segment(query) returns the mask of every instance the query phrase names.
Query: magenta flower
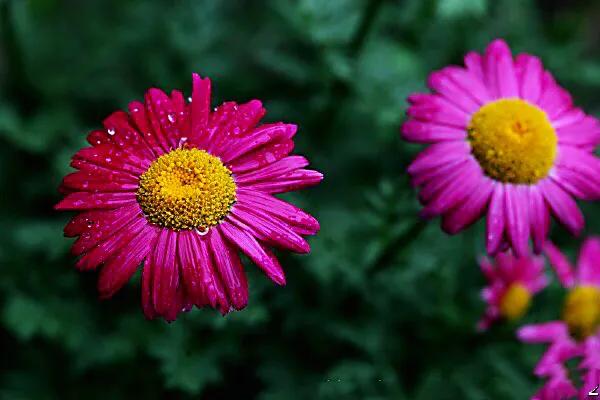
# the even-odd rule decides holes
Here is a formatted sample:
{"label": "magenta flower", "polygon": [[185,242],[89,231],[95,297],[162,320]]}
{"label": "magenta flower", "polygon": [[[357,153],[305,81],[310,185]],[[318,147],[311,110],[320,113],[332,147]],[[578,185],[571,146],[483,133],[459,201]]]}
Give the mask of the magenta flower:
{"label": "magenta flower", "polygon": [[[544,400],[553,399],[567,399],[577,395],[581,399],[588,399],[588,392],[600,384],[600,265],[600,238],[593,237],[586,240],[581,248],[577,269],[575,273],[567,259],[555,246],[548,242],[545,248],[546,253],[564,287],[569,289],[563,310],[562,321],[554,321],[541,324],[524,326],[518,332],[519,339],[528,343],[548,343],[549,347],[534,369],[534,374],[548,379],[534,399]],[[582,385],[578,391],[569,376],[565,363],[574,358],[580,359],[578,369],[582,375]]]}
{"label": "magenta flower", "polygon": [[578,234],[584,225],[584,218],[573,198],[592,200],[600,198],[600,161],[593,155],[593,150],[600,140],[600,123],[574,106],[568,92],[557,84],[551,74],[543,69],[541,61],[536,56],[521,54],[514,59],[505,41],[495,39],[482,55],[472,52],[465,56],[465,67],[449,66],[430,75],[428,82],[433,94],[414,94],[409,97],[408,121],[401,127],[404,140],[431,145],[412,162],[408,169],[414,185],[421,188],[419,198],[423,205],[422,217],[442,216],[442,229],[453,235],[473,223],[483,214],[487,214],[486,249],[492,255],[511,247],[518,256],[527,256],[530,237],[536,253],[541,252],[549,227],[549,211],[574,234]]}
{"label": "magenta flower", "polygon": [[494,265],[488,258],[484,257],[480,260],[480,267],[489,284],[482,291],[482,297],[488,304],[483,317],[477,326],[481,330],[487,330],[491,324],[501,318],[516,320],[522,317],[528,309],[533,295],[542,290],[548,283],[544,273],[544,259],[539,256],[531,256],[518,258],[509,252],[496,254]]}
{"label": "magenta flower", "polygon": [[79,236],[71,251],[81,257],[76,266],[83,271],[103,266],[99,276],[98,289],[102,298],[109,298],[126,283],[142,262],[142,305],[147,319],[159,316],[171,321],[194,305],[218,308],[223,313],[244,308],[248,300],[248,284],[238,253],[240,249],[277,284],[285,285],[284,272],[269,246],[279,247],[301,253],[309,253],[309,245],[302,236],[315,234],[319,229],[317,219],[272,195],[315,185],[322,180],[322,173],[306,169],[307,158],[291,155],[296,125],[280,123],[257,125],[266,112],[259,100],[239,105],[231,101],[210,111],[211,81],[194,74],[192,95],[188,103],[181,92],[173,91],[170,97],[161,90],[149,89],[143,103],[135,101],[129,104],[129,114],[118,110],[104,121],[104,129],[91,132],[87,141],[92,145],[76,152],[71,164],[77,171],[64,178],[61,189],[66,195],[55,209],[80,211],[65,227],[65,236]]}

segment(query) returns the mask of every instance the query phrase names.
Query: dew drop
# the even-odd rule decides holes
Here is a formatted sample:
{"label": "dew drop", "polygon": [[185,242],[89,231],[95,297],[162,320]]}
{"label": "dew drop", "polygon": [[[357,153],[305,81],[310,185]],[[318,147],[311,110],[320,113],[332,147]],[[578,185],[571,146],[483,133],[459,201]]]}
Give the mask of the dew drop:
{"label": "dew drop", "polygon": [[198,235],[203,236],[207,235],[209,232],[209,228],[207,227],[201,227],[202,230],[195,228],[195,231]]}
{"label": "dew drop", "polygon": [[114,136],[116,132],[115,133],[115,129],[111,128],[107,130],[108,134],[112,136]]}
{"label": "dew drop", "polygon": [[109,157],[108,156],[105,160],[107,161],[105,162],[110,162],[113,160]]}
{"label": "dew drop", "polygon": [[191,96],[187,98],[188,102],[191,103],[192,101],[192,97]]}
{"label": "dew drop", "polygon": [[173,123],[175,122],[175,116],[172,114],[168,114],[168,116],[167,117],[170,122]]}
{"label": "dew drop", "polygon": [[88,228],[90,228],[94,225],[94,221],[88,219],[86,222]]}

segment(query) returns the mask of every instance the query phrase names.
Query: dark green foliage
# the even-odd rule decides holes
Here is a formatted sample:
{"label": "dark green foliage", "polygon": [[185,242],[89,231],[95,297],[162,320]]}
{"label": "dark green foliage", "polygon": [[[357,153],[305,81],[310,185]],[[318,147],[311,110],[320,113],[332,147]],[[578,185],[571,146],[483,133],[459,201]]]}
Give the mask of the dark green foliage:
{"label": "dark green foliage", "polygon": [[[516,343],[513,326],[500,326],[483,336],[473,328],[484,307],[478,296],[483,282],[475,260],[483,251],[482,224],[454,238],[443,235],[436,222],[419,222],[415,195],[402,171],[420,147],[399,142],[398,134],[408,93],[422,89],[429,71],[457,62],[468,49],[482,50],[493,37],[505,37],[515,50],[537,53],[589,113],[600,113],[599,3],[592,1],[560,1],[482,0],[411,0],[399,1],[333,0],[211,1],[71,0],[0,0],[0,367],[0,399],[254,398],[261,399],[526,399],[539,384],[529,373],[543,349]],[[195,310],[171,324],[145,320],[139,306],[139,276],[109,302],[96,299],[95,273],[77,273],[61,230],[68,216],[52,211],[61,177],[69,171],[69,157],[84,144],[86,132],[99,127],[103,117],[141,96],[149,86],[189,91],[192,70],[212,78],[216,102],[260,98],[269,110],[267,121],[285,120],[300,124],[297,146],[326,177],[317,188],[286,196],[318,217],[323,230],[311,240],[312,254],[304,256],[280,254],[288,276],[287,288],[275,287],[249,263],[250,303],[246,310],[223,317],[213,310]],[[537,299],[529,321],[557,318],[563,295],[556,283]],[[589,233],[596,233],[600,215],[597,206],[585,206]],[[552,237],[572,251],[580,244],[555,227]]]}

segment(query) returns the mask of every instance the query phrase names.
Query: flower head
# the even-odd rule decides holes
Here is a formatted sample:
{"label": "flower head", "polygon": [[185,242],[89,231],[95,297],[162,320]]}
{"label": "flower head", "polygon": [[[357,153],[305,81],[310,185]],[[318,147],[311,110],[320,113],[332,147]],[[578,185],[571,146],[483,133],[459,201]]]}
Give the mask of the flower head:
{"label": "flower head", "polygon": [[491,324],[500,318],[511,320],[516,320],[522,317],[529,308],[532,297],[547,285],[547,280],[543,273],[544,267],[544,259],[538,256],[516,257],[510,252],[496,254],[494,262],[485,257],[480,260],[481,269],[489,284],[482,291],[482,297],[488,304],[484,316],[477,326],[482,330],[488,329]]}
{"label": "flower head", "polygon": [[[586,240],[582,246],[576,272],[571,266],[567,258],[550,242],[546,244],[545,251],[561,282],[569,291],[566,297],[561,320],[522,327],[518,332],[518,337],[523,341],[529,343],[548,343],[549,347],[533,371],[537,376],[547,378],[547,381],[534,399],[545,400],[571,398],[576,395],[581,399],[587,399],[589,391],[595,388],[600,382],[600,262],[600,238],[593,237]],[[577,391],[565,365],[568,361],[575,358],[579,359],[578,369],[581,373],[582,387]]]}
{"label": "flower head", "polygon": [[216,307],[223,313],[245,307],[248,299],[248,286],[238,252],[242,251],[277,284],[285,284],[284,273],[270,246],[306,253],[310,247],[302,236],[315,234],[319,228],[317,219],[273,195],[315,185],[323,179],[321,173],[303,168],[309,164],[304,157],[291,155],[296,125],[280,123],[257,125],[266,112],[258,100],[242,104],[228,102],[210,111],[210,81],[194,74],[192,95],[188,103],[181,92],[173,91],[170,96],[157,89],[149,89],[143,103],[135,101],[129,104],[129,113],[117,111],[104,120],[104,129],[91,132],[87,139],[91,145],[76,153],[71,164],[77,171],[65,177],[61,186],[65,198],[55,206],[59,210],[75,210],[79,212],[65,227],[65,236],[78,237],[71,251],[82,258],[76,264],[82,271],[102,267],[97,285],[102,298],[110,297],[124,285],[142,263],[142,300],[144,313],[149,319],[159,316],[171,321],[194,305]]}
{"label": "flower head", "polygon": [[584,219],[574,199],[594,200],[600,198],[600,160],[594,156],[593,150],[600,140],[600,123],[574,106],[568,92],[559,86],[537,57],[521,53],[514,60],[508,45],[503,40],[494,40],[482,55],[471,51],[465,58],[465,67],[450,66],[431,74],[428,82],[433,94],[414,94],[409,97],[408,121],[401,127],[404,140],[431,145],[412,162],[408,169],[414,185],[421,188],[419,197],[424,206],[422,217],[442,216],[442,229],[451,234],[457,233],[476,221],[483,214],[487,214],[486,249],[493,255],[510,247],[520,257],[527,256],[530,237],[536,253],[541,251],[549,230],[550,212],[574,234],[578,234],[584,226]]}

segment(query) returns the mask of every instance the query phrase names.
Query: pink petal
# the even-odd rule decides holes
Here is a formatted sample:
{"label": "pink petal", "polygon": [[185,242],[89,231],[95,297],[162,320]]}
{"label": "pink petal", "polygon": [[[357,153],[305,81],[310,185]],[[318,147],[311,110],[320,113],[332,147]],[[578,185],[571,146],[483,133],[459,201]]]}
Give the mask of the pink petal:
{"label": "pink petal", "polygon": [[481,217],[490,199],[493,188],[493,184],[488,180],[484,178],[477,190],[473,190],[463,202],[461,205],[451,210],[443,216],[442,229],[449,234],[455,234],[461,231]]}
{"label": "pink petal", "polygon": [[472,95],[468,89],[460,85],[451,77],[458,75],[468,74],[465,69],[454,67],[448,67],[442,70],[433,73],[429,76],[428,83],[429,87],[443,96],[448,100],[453,103],[466,113],[471,114],[477,111],[481,105],[481,102],[476,100]]}
{"label": "pink petal", "polygon": [[494,46],[496,53],[497,51],[496,79],[498,87],[498,90],[500,97],[517,97],[519,94],[519,90],[516,73],[511,51],[506,42],[500,39],[493,42],[490,46]]}
{"label": "pink petal", "polygon": [[[182,249],[185,253],[180,252],[182,263],[184,279],[193,274],[193,279],[186,283],[186,288],[196,284],[201,284],[202,297],[197,299],[202,301],[205,296],[212,308],[218,308],[223,315],[230,311],[231,306],[224,287],[215,268],[212,258],[210,249],[209,240],[206,236],[202,237],[192,231],[181,233],[182,240],[186,247]],[[194,288],[195,294],[200,294],[198,288]]]}
{"label": "pink petal", "polygon": [[581,284],[588,284],[600,286],[600,237],[590,237],[584,241],[579,254],[577,274],[577,281]]}
{"label": "pink petal", "polygon": [[[143,139],[143,134],[133,127],[128,115],[122,111],[117,111],[106,118],[103,122],[106,131],[102,132],[105,139],[104,140],[114,144],[126,151],[130,153],[140,155],[147,159],[154,159],[156,155],[151,148]],[[88,139],[92,145],[97,145],[100,139],[96,133],[96,142],[91,141],[89,136]]]}
{"label": "pink petal", "polygon": [[97,209],[113,209],[122,206],[129,205],[136,201],[136,196],[134,192],[110,192],[104,193],[100,192],[96,193],[82,192],[77,192],[69,194],[54,207],[57,210],[74,210]]}
{"label": "pink petal", "polygon": [[519,257],[526,257],[530,251],[528,246],[530,230],[530,222],[528,212],[529,199],[528,194],[528,188],[526,187],[507,184],[505,187],[505,205],[506,227],[511,246],[515,253]]}
{"label": "pink petal", "polygon": [[241,156],[261,147],[268,143],[288,139],[296,133],[296,126],[291,124],[276,123],[278,124],[270,124],[261,126],[257,128],[249,135],[243,137],[231,144],[231,146],[223,151],[220,155],[221,160],[226,163],[229,163]]}
{"label": "pink petal", "polygon": [[225,151],[243,137],[250,135],[254,132],[254,128],[265,114],[265,110],[262,106],[261,102],[257,100],[251,100],[250,102],[239,105],[233,102],[227,102],[220,106],[216,110],[211,116],[209,123],[209,129],[212,133],[210,142],[207,147],[211,153],[219,155]]}
{"label": "pink petal", "polygon": [[277,161],[288,155],[294,148],[294,142],[290,139],[280,139],[282,140],[271,142],[261,147],[240,157],[230,163],[229,168],[235,174],[241,173],[258,169]]}
{"label": "pink petal", "polygon": [[575,282],[574,270],[571,264],[568,260],[565,255],[561,253],[559,249],[551,243],[553,242],[547,241],[544,247],[544,251],[560,282],[563,286],[568,288],[573,286]]}
{"label": "pink petal", "polygon": [[428,144],[440,141],[450,141],[457,140],[464,141],[467,135],[466,130],[445,125],[440,125],[429,122],[425,122],[417,120],[412,120],[410,119],[401,126],[401,134],[403,139],[411,142]]}
{"label": "pink petal", "polygon": [[140,264],[149,254],[154,246],[154,242],[158,234],[158,229],[152,225],[148,224],[126,245],[119,251],[118,255],[113,258],[101,269],[98,282],[98,288],[101,298],[107,298],[111,297],[126,284],[137,269]]}
{"label": "pink petal", "polygon": [[242,229],[239,229],[235,226],[226,222],[222,222],[220,227],[225,237],[233,244],[239,247],[256,265],[260,267],[271,280],[279,285],[285,285],[285,275],[276,257],[268,250],[263,246],[252,236]]}
{"label": "pink petal", "polygon": [[584,218],[580,210],[574,200],[558,186],[547,178],[539,183],[539,187],[546,201],[550,206],[555,217],[574,235],[578,236],[584,226]]}
{"label": "pink petal", "polygon": [[470,156],[470,146],[468,142],[464,141],[460,142],[445,142],[433,144],[420,153],[410,165],[407,170],[409,174],[414,175],[418,174],[426,170],[436,168],[455,160],[469,158]]}
{"label": "pink petal", "polygon": [[236,176],[236,182],[242,186],[244,186],[250,183],[260,181],[268,181],[276,179],[279,176],[292,172],[309,164],[308,160],[302,156],[293,155],[282,159],[271,164],[263,168]]}
{"label": "pink petal", "polygon": [[111,236],[122,228],[129,225],[135,220],[141,217],[141,211],[139,205],[135,203],[126,206],[97,215],[94,219],[88,218],[85,227],[80,232],[80,236],[77,241],[73,244],[72,251],[73,255],[80,255],[97,245]]}
{"label": "pink petal", "polygon": [[519,93],[520,97],[533,104],[536,104],[541,94],[543,70],[542,64],[539,58],[537,57],[526,54],[521,54],[516,57],[516,64],[517,74],[519,77]]}
{"label": "pink petal", "polygon": [[504,188],[504,184],[496,183],[495,187],[493,191],[488,209],[486,231],[486,249],[489,254],[493,255],[499,251],[503,238],[505,223]]}
{"label": "pink petal", "polygon": [[79,171],[65,176],[60,187],[68,192],[75,191],[81,191],[96,192],[100,191],[105,192],[114,192],[127,191],[134,192],[137,190],[138,186],[137,182],[126,181],[121,181],[113,179],[108,179],[101,175],[91,173],[89,172]]}
{"label": "pink petal", "polygon": [[469,122],[469,115],[468,115],[440,96],[432,95],[420,95],[419,99],[414,99],[414,104],[409,107],[407,111],[408,116],[418,120],[449,126],[465,130]]}
{"label": "pink petal", "polygon": [[465,169],[463,173],[457,177],[456,181],[444,188],[434,195],[425,207],[420,213],[421,216],[427,218],[442,214],[462,203],[465,198],[479,185],[482,179],[481,171],[478,168],[472,167]]}
{"label": "pink petal", "polygon": [[247,203],[249,207],[272,216],[281,220],[288,225],[302,228],[308,231],[311,235],[317,233],[320,227],[319,222],[309,214],[291,204],[265,193],[247,190],[240,188],[237,192],[238,201],[242,204]]}
{"label": "pink petal", "polygon": [[533,325],[526,325],[520,328],[517,332],[517,337],[522,341],[528,343],[546,343],[567,338],[569,337],[568,329],[565,323],[561,321],[554,321]]}
{"label": "pink petal", "polygon": [[213,259],[219,272],[222,281],[228,293],[234,308],[238,310],[242,309],[247,305],[248,299],[248,285],[245,273],[241,264],[239,257],[233,248],[229,244],[225,243],[218,229],[212,229],[210,233],[210,243]]}
{"label": "pink petal", "polygon": [[600,141],[600,125],[597,119],[587,115],[585,118],[578,122],[561,128],[556,130],[559,143],[573,146],[588,147],[595,147]]}
{"label": "pink petal", "polygon": [[315,185],[322,181],[323,177],[323,174],[317,171],[304,169],[299,169],[292,172],[282,175],[271,181],[253,183],[243,186],[254,190],[272,194],[281,193],[298,190]]}
{"label": "pink petal", "polygon": [[157,140],[152,131],[152,128],[146,113],[146,108],[144,104],[137,101],[135,101],[130,103],[128,107],[131,118],[136,126],[141,138],[157,157],[163,154],[165,151]]}
{"label": "pink petal", "polygon": [[530,226],[534,251],[538,255],[542,250],[547,237],[550,225],[549,212],[542,195],[536,186],[530,186],[529,191],[529,213],[531,228]]}
{"label": "pink petal", "polygon": [[142,217],[138,217],[131,222],[116,232],[101,243],[82,256],[77,263],[76,267],[81,270],[89,270],[95,268],[115,255],[124,245],[132,240],[147,224],[146,220]]}
{"label": "pink petal", "polygon": [[206,139],[208,135],[208,124],[210,112],[211,90],[211,82],[209,78],[202,79],[199,75],[194,73],[192,76],[193,83],[192,96],[192,101],[190,107],[191,130],[190,132],[192,137],[190,139],[192,143],[204,148],[206,144]]}
{"label": "pink petal", "polygon": [[180,285],[179,278],[180,272],[176,258],[177,244],[177,232],[166,229],[161,229],[152,253],[147,262],[153,265],[152,269],[153,273],[152,300],[156,314],[163,317],[168,321],[172,321],[176,319],[176,314],[173,316],[173,306],[178,303],[177,295],[178,286]]}
{"label": "pink petal", "polygon": [[237,225],[237,226],[250,232],[261,241],[299,253],[307,253],[311,250],[309,244],[300,236],[293,231],[290,226],[276,219],[268,218],[263,214],[243,204],[236,204],[227,218],[231,222]]}

